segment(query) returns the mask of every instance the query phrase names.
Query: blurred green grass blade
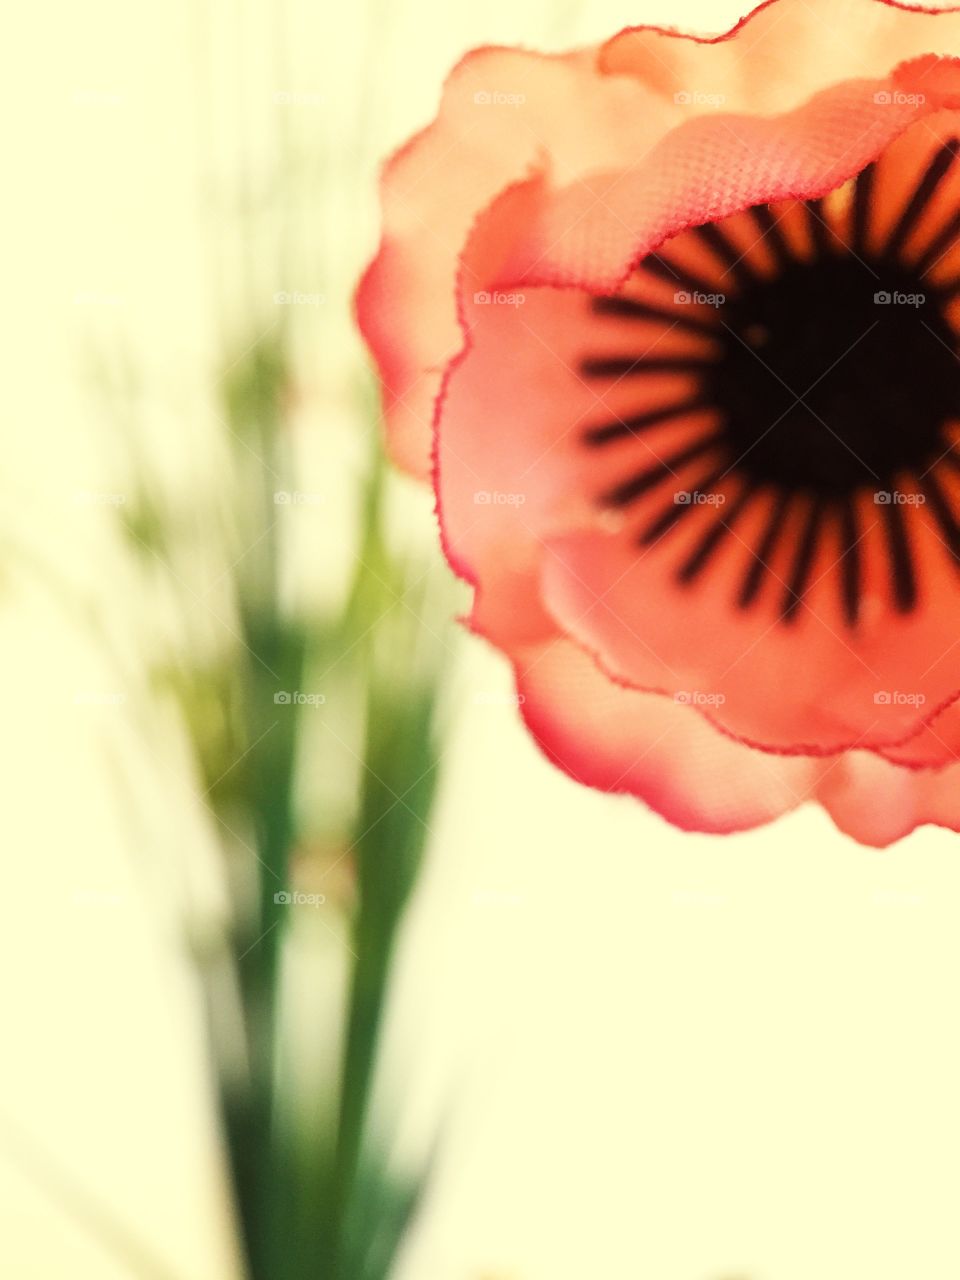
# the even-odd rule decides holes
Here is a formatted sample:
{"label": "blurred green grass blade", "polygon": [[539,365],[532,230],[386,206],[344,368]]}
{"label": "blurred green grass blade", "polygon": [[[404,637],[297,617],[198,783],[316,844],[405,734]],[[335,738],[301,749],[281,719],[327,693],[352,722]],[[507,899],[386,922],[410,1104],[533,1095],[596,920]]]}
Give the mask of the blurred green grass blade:
{"label": "blurred green grass blade", "polygon": [[362,1162],[359,1172],[353,1207],[346,1224],[346,1252],[351,1280],[387,1280],[393,1270],[402,1243],[422,1204],[429,1182],[429,1169],[422,1170],[415,1176],[403,1177],[387,1170],[385,1160],[381,1158]]}
{"label": "blurred green grass blade", "polygon": [[369,705],[364,778],[354,846],[358,886],[358,905],[353,934],[355,956],[342,1079],[337,1155],[335,1167],[337,1214],[342,1226],[336,1280],[361,1280],[346,1228],[360,1192],[361,1164],[397,930],[420,871],[428,830],[428,821],[436,786],[438,759],[434,735],[436,695],[434,687],[397,688],[392,682],[374,687]]}

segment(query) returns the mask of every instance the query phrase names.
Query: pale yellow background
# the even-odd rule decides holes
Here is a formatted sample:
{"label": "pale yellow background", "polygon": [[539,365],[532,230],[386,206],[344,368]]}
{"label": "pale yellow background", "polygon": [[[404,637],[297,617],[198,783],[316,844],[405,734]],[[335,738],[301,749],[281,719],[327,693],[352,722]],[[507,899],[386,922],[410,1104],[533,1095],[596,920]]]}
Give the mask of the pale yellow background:
{"label": "pale yellow background", "polygon": [[[279,5],[94,0],[85,5],[19,6],[4,40],[3,352],[0,601],[4,886],[0,955],[0,1274],[20,1280],[117,1280],[141,1273],[114,1263],[34,1173],[39,1151],[158,1254],[176,1280],[227,1280],[236,1275],[203,1057],[201,1022],[181,935],[184,908],[215,919],[220,901],[215,838],[176,725],[152,710],[142,659],[148,647],[134,582],[105,508],[76,494],[124,493],[128,464],[84,383],[91,349],[120,340],[144,370],[152,462],[189,505],[193,486],[215,474],[222,448],[203,370],[213,347],[210,190],[248,155],[256,172],[283,93],[299,138],[317,138],[312,204],[296,214],[309,265],[274,288],[323,292],[301,449],[305,484],[331,496],[326,512],[346,517],[364,430],[346,412],[342,372],[360,357],[346,306],[352,281],[376,239],[374,159],[430,118],[443,72],[470,44],[502,41],[557,48],[645,18],[720,29],[739,14],[732,4],[520,4],[286,5],[291,83],[278,83],[272,56]],[[503,664],[474,642],[458,641],[457,695],[426,879],[406,931],[389,1039],[392,1071],[384,1102],[403,1108],[404,1137],[415,1153],[442,1118],[446,1136],[435,1189],[402,1261],[399,1280],[724,1280],[954,1280],[960,1272],[960,1036],[960,844],[945,832],[921,832],[884,854],[855,847],[812,809],[735,840],[682,836],[635,805],[581,791],[543,763],[516,723]],[[335,591],[350,542],[328,516],[303,530],[290,575],[308,590]],[[428,527],[428,498],[409,494],[409,520]],[[221,609],[216,591],[198,590],[195,609]]]}

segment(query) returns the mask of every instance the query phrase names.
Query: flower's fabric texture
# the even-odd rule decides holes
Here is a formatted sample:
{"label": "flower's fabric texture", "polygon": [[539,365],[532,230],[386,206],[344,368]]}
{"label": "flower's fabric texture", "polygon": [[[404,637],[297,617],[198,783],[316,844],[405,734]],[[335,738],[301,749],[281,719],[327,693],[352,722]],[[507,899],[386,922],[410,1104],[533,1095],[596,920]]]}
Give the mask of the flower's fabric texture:
{"label": "flower's fabric texture", "polygon": [[726,832],[762,824],[809,798],[819,800],[840,828],[867,844],[887,844],[927,821],[960,830],[960,60],[960,13],[911,10],[878,0],[771,0],[722,37],[699,39],[649,28],[628,29],[600,47],[558,57],[491,48],[470,53],[449,78],[437,119],[389,162],[383,178],[383,242],[358,291],[358,319],[380,369],[389,447],[400,466],[433,481],[447,558],[475,590],[469,625],[511,658],[527,725],[547,755],[580,782],[637,796],[682,828]]}

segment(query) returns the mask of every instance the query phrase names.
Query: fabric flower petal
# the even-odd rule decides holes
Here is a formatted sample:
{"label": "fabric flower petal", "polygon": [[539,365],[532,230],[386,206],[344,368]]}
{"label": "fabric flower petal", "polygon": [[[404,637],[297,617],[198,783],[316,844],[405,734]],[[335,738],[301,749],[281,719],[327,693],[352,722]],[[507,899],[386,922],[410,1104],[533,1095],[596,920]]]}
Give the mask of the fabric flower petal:
{"label": "fabric flower petal", "polygon": [[[398,465],[424,478],[429,473],[431,421],[444,366],[463,344],[456,313],[455,284],[464,243],[478,215],[505,187],[548,166],[558,183],[625,164],[681,119],[680,109],[632,78],[598,76],[594,51],[552,56],[492,47],[469,53],[448,78],[437,119],[395,154],[385,168],[382,180],[383,239],[378,253],[361,282],[356,300],[359,325],[379,365],[389,448]],[[483,288],[475,278],[471,291]]]}
{"label": "fabric flower petal", "polygon": [[746,829],[768,822],[810,798],[830,765],[827,761],[758,754],[717,733],[692,706],[679,700],[623,688],[604,676],[585,653],[569,641],[555,637],[536,646],[523,647],[514,655],[524,718],[540,746],[552,761],[581,783],[610,792],[634,794],[675,825],[684,829],[725,833]]}
{"label": "fabric flower petal", "polygon": [[942,772],[904,769],[861,750],[822,759],[760,754],[714,731],[689,702],[625,689],[606,678],[580,649],[557,636],[541,644],[520,649],[513,655],[525,721],[545,755],[579,782],[608,792],[633,794],[674,825],[685,830],[725,833],[754,828],[812,800],[821,803],[841,831],[864,844],[883,848],[927,823],[960,830],[960,766]]}

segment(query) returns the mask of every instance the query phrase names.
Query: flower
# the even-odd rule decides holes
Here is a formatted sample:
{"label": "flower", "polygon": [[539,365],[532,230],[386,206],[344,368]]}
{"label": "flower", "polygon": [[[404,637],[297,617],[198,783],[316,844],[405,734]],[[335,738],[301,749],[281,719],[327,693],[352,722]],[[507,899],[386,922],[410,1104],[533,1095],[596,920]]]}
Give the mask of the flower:
{"label": "flower", "polygon": [[847,834],[883,846],[928,822],[960,830],[960,58],[960,12],[911,10],[882,0],[769,0],[726,35],[706,40],[643,26],[623,31],[602,46],[556,57],[496,48],[471,52],[450,75],[437,119],[390,160],[383,177],[383,241],[358,290],[358,321],[379,365],[389,448],[401,467],[433,481],[446,557],[475,590],[469,625],[512,660],[523,716],[545,754],[581,783],[637,796],[679,827],[723,833],[755,826],[814,798]]}

